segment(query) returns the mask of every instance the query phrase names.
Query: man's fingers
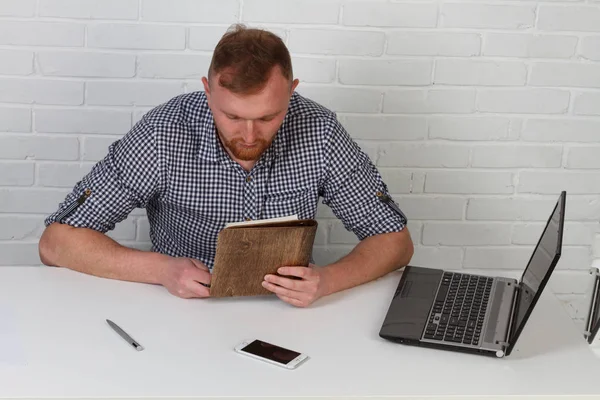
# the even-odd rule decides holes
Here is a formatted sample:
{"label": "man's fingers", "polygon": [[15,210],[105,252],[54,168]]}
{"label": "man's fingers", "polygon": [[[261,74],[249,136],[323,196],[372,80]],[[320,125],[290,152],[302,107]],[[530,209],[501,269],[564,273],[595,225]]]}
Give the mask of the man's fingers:
{"label": "man's fingers", "polygon": [[310,275],[311,269],[301,266],[286,266],[284,267],[280,267],[277,271],[279,274],[284,275],[293,276],[301,278],[305,278]]}
{"label": "man's fingers", "polygon": [[209,270],[207,266],[205,264],[198,260],[191,258],[188,259],[198,268],[198,269],[203,270],[208,272]]}
{"label": "man's fingers", "polygon": [[181,298],[189,299],[192,298],[201,298],[210,297],[210,293],[208,289],[197,282],[193,281],[188,281],[183,285],[174,290],[170,290],[171,293]]}
{"label": "man's fingers", "polygon": [[190,278],[199,283],[205,287],[210,287],[211,275],[207,266],[198,260],[190,258],[189,260],[192,262],[197,269],[190,270]]}
{"label": "man's fingers", "polygon": [[300,292],[291,290],[281,286],[272,283],[267,281],[263,281],[262,284],[266,289],[276,294],[284,296],[289,297],[297,298],[302,293]]}
{"label": "man's fingers", "polygon": [[175,295],[175,296],[186,299],[198,297],[198,296],[188,290],[184,287],[180,287],[179,289],[175,290],[169,290],[171,294]]}
{"label": "man's fingers", "polygon": [[185,279],[193,280],[194,281],[203,283],[207,285],[209,285],[211,280],[211,275],[209,272],[199,269],[190,269],[187,271],[187,275],[185,275]]}
{"label": "man's fingers", "polygon": [[271,275],[267,277],[271,277],[270,280],[282,280],[285,282],[289,282],[290,285],[305,285],[302,289],[298,291],[270,282],[266,280],[262,282],[263,287],[277,295],[282,300],[297,307],[306,307],[313,302],[315,298],[314,295],[316,291],[316,287],[309,282],[303,281],[300,282],[278,277]]}
{"label": "man's fingers", "polygon": [[190,280],[191,281],[187,281],[184,289],[190,293],[194,297],[209,297],[210,295],[209,289],[198,282]]}
{"label": "man's fingers", "polygon": [[278,297],[285,302],[292,305],[299,307],[304,307],[305,305],[303,302],[295,298],[293,298],[277,294]]}
{"label": "man's fingers", "polygon": [[303,291],[308,283],[304,281],[291,279],[268,274],[270,275],[266,275],[264,279],[268,282],[294,291]]}

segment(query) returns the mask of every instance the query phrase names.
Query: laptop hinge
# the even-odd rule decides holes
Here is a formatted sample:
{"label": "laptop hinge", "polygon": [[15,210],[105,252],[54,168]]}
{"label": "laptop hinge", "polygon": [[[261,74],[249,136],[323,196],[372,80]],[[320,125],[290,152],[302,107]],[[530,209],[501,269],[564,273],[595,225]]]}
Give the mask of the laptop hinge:
{"label": "laptop hinge", "polygon": [[510,344],[510,337],[512,332],[512,328],[515,320],[515,313],[517,306],[518,295],[521,289],[521,282],[519,282],[514,286],[515,288],[512,300],[509,322],[506,335],[506,341],[499,343],[503,345],[505,350]]}
{"label": "laptop hinge", "polygon": [[600,271],[596,268],[590,269],[590,274],[594,276],[594,280],[591,298],[589,309],[588,311],[586,325],[584,333],[584,337],[587,339],[592,333],[592,329],[594,321],[593,317],[596,312],[600,287]]}

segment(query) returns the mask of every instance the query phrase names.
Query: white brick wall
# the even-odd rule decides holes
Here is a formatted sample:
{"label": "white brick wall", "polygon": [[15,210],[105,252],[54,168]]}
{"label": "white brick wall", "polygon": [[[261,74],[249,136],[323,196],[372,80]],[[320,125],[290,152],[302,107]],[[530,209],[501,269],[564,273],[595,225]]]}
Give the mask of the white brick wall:
{"label": "white brick wall", "polygon": [[34,182],[34,174],[33,174],[35,165],[33,162],[25,161],[9,161],[0,163],[0,185],[5,186],[31,186]]}
{"label": "white brick wall", "polygon": [[582,45],[581,43],[582,51],[582,57],[595,61],[600,61],[600,36],[590,36],[582,38]]}
{"label": "white brick wall", "polygon": [[478,92],[477,105],[477,109],[481,112],[504,113],[550,114],[562,114],[566,112],[569,105],[570,95],[569,91],[556,89],[540,89],[534,88],[528,89],[514,89],[482,89]]}
{"label": "white brick wall", "polygon": [[87,95],[86,100],[88,104],[92,105],[115,106],[128,106],[132,105],[155,106],[163,102],[165,98],[169,98],[177,95],[181,93],[184,85],[180,82],[150,82],[96,81],[87,83]]}
{"label": "white brick wall", "polygon": [[[105,155],[109,145],[124,134],[146,111],[180,93],[199,90],[215,45],[230,23],[241,22],[270,29],[284,39],[292,52],[295,74],[301,81],[299,91],[337,112],[341,122],[376,163],[397,201],[408,215],[416,250],[412,264],[459,269],[522,270],[560,190],[569,190],[563,259],[551,286],[569,306],[574,319],[581,318],[581,295],[587,286],[586,271],[600,252],[600,2],[591,0],[547,1],[385,0],[0,0],[0,255],[0,265],[38,265],[37,244],[44,216],[55,208],[76,181]],[[319,209],[315,257],[322,264],[346,254],[357,241],[324,206]],[[143,249],[149,248],[148,221],[138,209],[110,235],[124,244]]]}
{"label": "white brick wall", "polygon": [[138,0],[39,0],[39,15],[43,17],[69,18],[82,19],[103,19],[126,20],[133,20],[138,18]]}
{"label": "white brick wall", "polygon": [[90,48],[135,49],[168,50],[184,50],[186,41],[186,32],[184,27],[178,26],[158,26],[127,24],[99,24],[88,26],[87,37],[87,43]]}
{"label": "white brick wall", "polygon": [[74,161],[78,160],[79,154],[79,141],[77,137],[66,137],[55,135],[33,135],[29,134],[19,135],[15,135],[6,133],[0,136],[0,158],[6,160],[21,160],[25,159],[46,160],[59,160]]}
{"label": "white brick wall", "polygon": [[354,32],[342,30],[310,29],[291,29],[289,35],[288,45],[291,52],[298,53],[317,54],[340,55],[373,56],[378,56],[382,55],[385,41],[385,32],[361,31]]}
{"label": "white brick wall", "polygon": [[137,57],[138,67],[137,73],[140,78],[157,78],[180,79],[189,79],[200,80],[204,73],[208,68],[210,64],[210,56],[206,55],[176,54],[141,54]]}
{"label": "white brick wall", "polygon": [[37,53],[38,69],[43,76],[74,77],[90,77],[103,78],[108,77],[131,78],[135,76],[135,64],[136,58],[132,55],[120,53],[108,53],[81,51],[82,52],[66,51],[41,51]]}
{"label": "white brick wall", "polygon": [[438,6],[434,2],[430,2],[422,4],[416,3],[396,3],[372,1],[357,1],[355,2],[349,2],[344,5],[342,23],[349,26],[369,26],[394,28],[405,27],[416,27],[431,28],[435,27],[438,19]]}
{"label": "white brick wall", "polygon": [[123,110],[118,111],[99,109],[51,109],[45,108],[43,109],[35,110],[35,122],[37,131],[47,133],[73,133],[118,134],[131,128],[131,112]]}
{"label": "white brick wall", "polygon": [[73,188],[73,182],[77,182],[77,177],[80,177],[87,173],[91,170],[91,165],[87,164],[80,165],[77,163],[66,163],[45,162],[37,164],[37,182],[40,186],[49,187],[58,187]]}
{"label": "white brick wall", "polygon": [[33,65],[34,53],[30,51],[20,50],[0,50],[0,60],[3,60],[0,64],[0,74],[7,75],[30,75],[33,71]]}
{"label": "white brick wall", "polygon": [[473,113],[475,110],[475,90],[471,89],[429,89],[411,89],[391,90],[386,93],[384,98],[383,113],[413,113],[417,114],[422,113],[428,114],[443,113]]}
{"label": "white brick wall", "polygon": [[7,103],[38,104],[61,105],[82,105],[84,100],[84,83],[82,82],[59,80],[37,79],[0,78],[0,102]]}
{"label": "white brick wall", "polygon": [[[350,60],[339,60],[339,80],[341,84],[348,85],[388,85],[423,86],[431,83],[432,63],[426,60],[411,61],[399,60]],[[364,71],[369,71],[368,75]]]}
{"label": "white brick wall", "polygon": [[520,30],[529,28],[534,25],[535,17],[535,5],[530,4],[524,5],[517,5],[506,2],[502,2],[506,4],[493,4],[461,3],[444,3],[441,14],[442,18],[441,25],[447,28],[469,28],[492,29],[515,29]]}
{"label": "white brick wall", "polygon": [[386,146],[378,161],[378,165],[385,166],[408,167],[447,167],[452,168],[467,167],[469,163],[469,155],[470,151],[469,147],[465,145],[443,144],[428,144],[420,143],[416,144],[399,142],[397,143],[392,143]]}
{"label": "white brick wall", "polygon": [[[296,23],[319,24],[335,24],[338,20],[341,0],[297,0],[290,2],[282,2],[278,0],[244,0],[243,15],[242,21],[252,23],[261,22],[298,24]],[[237,6],[238,1],[231,1],[233,7]],[[221,7],[221,0],[219,0],[218,6]]]}
{"label": "white brick wall", "polygon": [[535,118],[530,118],[524,125],[521,137],[523,141],[563,142],[598,142],[598,133],[600,129],[600,120],[587,118],[549,118],[545,119]]}
{"label": "white brick wall", "polygon": [[32,124],[31,119],[31,110],[28,108],[17,108],[0,106],[0,131],[5,132],[30,132]]}
{"label": "white brick wall", "polygon": [[561,167],[563,152],[562,146],[556,145],[549,146],[529,145],[499,144],[477,146],[473,147],[472,166],[476,167],[505,168],[517,167],[530,168],[544,168]]}
{"label": "white brick wall", "polygon": [[80,47],[84,45],[84,38],[85,26],[80,24],[56,22],[34,22],[12,21],[0,21],[0,44],[5,45],[22,45],[45,46]]}
{"label": "white brick wall", "polygon": [[35,12],[36,0],[0,0],[0,16],[26,17],[32,17]]}
{"label": "white brick wall", "polygon": [[239,9],[238,0],[207,0],[200,2],[193,0],[144,0],[141,5],[141,15],[143,21],[170,22],[216,23],[230,23],[237,22],[239,17]]}
{"label": "white brick wall", "polygon": [[593,32],[600,32],[600,10],[596,4],[586,5],[572,4],[574,5],[553,5],[543,4],[539,7],[538,18],[538,28],[542,31],[570,31]]}
{"label": "white brick wall", "polygon": [[493,116],[478,116],[474,117],[468,116],[463,117],[447,116],[432,116],[428,118],[429,126],[429,139],[465,140],[492,141],[506,139],[510,137],[510,119],[505,117]]}
{"label": "white brick wall", "polygon": [[574,114],[581,115],[600,115],[600,93],[592,92],[585,92],[577,94],[574,101]]}
{"label": "white brick wall", "polygon": [[486,35],[486,43],[483,49],[483,55],[488,56],[500,56],[526,58],[571,58],[575,53],[578,40],[577,36],[532,34],[512,33],[491,33]]}
{"label": "white brick wall", "polygon": [[574,65],[569,63],[561,62],[540,62],[538,63],[533,63],[531,72],[530,85],[535,86],[562,87],[573,87],[596,88],[600,88],[600,71],[595,64],[578,64]]}
{"label": "white brick wall", "polygon": [[426,32],[395,32],[393,31],[389,33],[387,45],[387,54],[394,55],[399,55],[450,56],[475,56],[480,54],[481,44],[481,35],[474,33],[470,33],[438,32],[434,31]]}
{"label": "white brick wall", "polygon": [[526,65],[522,62],[508,61],[475,61],[468,59],[443,59],[437,61],[434,82],[436,84],[463,85],[492,86],[519,86],[524,85],[526,81],[527,71]]}

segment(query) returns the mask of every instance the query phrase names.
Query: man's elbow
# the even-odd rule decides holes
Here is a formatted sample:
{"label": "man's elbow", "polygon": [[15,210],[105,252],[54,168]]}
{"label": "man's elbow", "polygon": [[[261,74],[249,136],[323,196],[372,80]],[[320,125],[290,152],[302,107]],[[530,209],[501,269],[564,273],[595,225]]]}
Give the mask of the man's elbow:
{"label": "man's elbow", "polygon": [[403,267],[409,264],[414,254],[414,245],[410,233],[406,227],[402,236],[401,234],[401,244],[400,248],[402,249],[401,256],[400,265]]}
{"label": "man's elbow", "polygon": [[62,230],[63,230],[67,227],[63,225],[58,223],[54,223],[46,227],[39,241],[38,246],[39,256],[41,261],[44,265],[51,266],[57,266],[56,256],[59,243],[58,237]]}

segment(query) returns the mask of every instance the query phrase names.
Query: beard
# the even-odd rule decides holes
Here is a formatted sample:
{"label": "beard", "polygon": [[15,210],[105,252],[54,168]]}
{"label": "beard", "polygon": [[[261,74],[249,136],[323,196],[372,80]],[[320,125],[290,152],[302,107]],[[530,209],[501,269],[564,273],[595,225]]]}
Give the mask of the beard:
{"label": "beard", "polygon": [[244,146],[244,141],[240,138],[233,139],[229,141],[222,137],[221,138],[224,145],[235,158],[242,161],[255,161],[259,159],[264,152],[268,149],[272,142],[262,139],[256,139],[252,147]]}

